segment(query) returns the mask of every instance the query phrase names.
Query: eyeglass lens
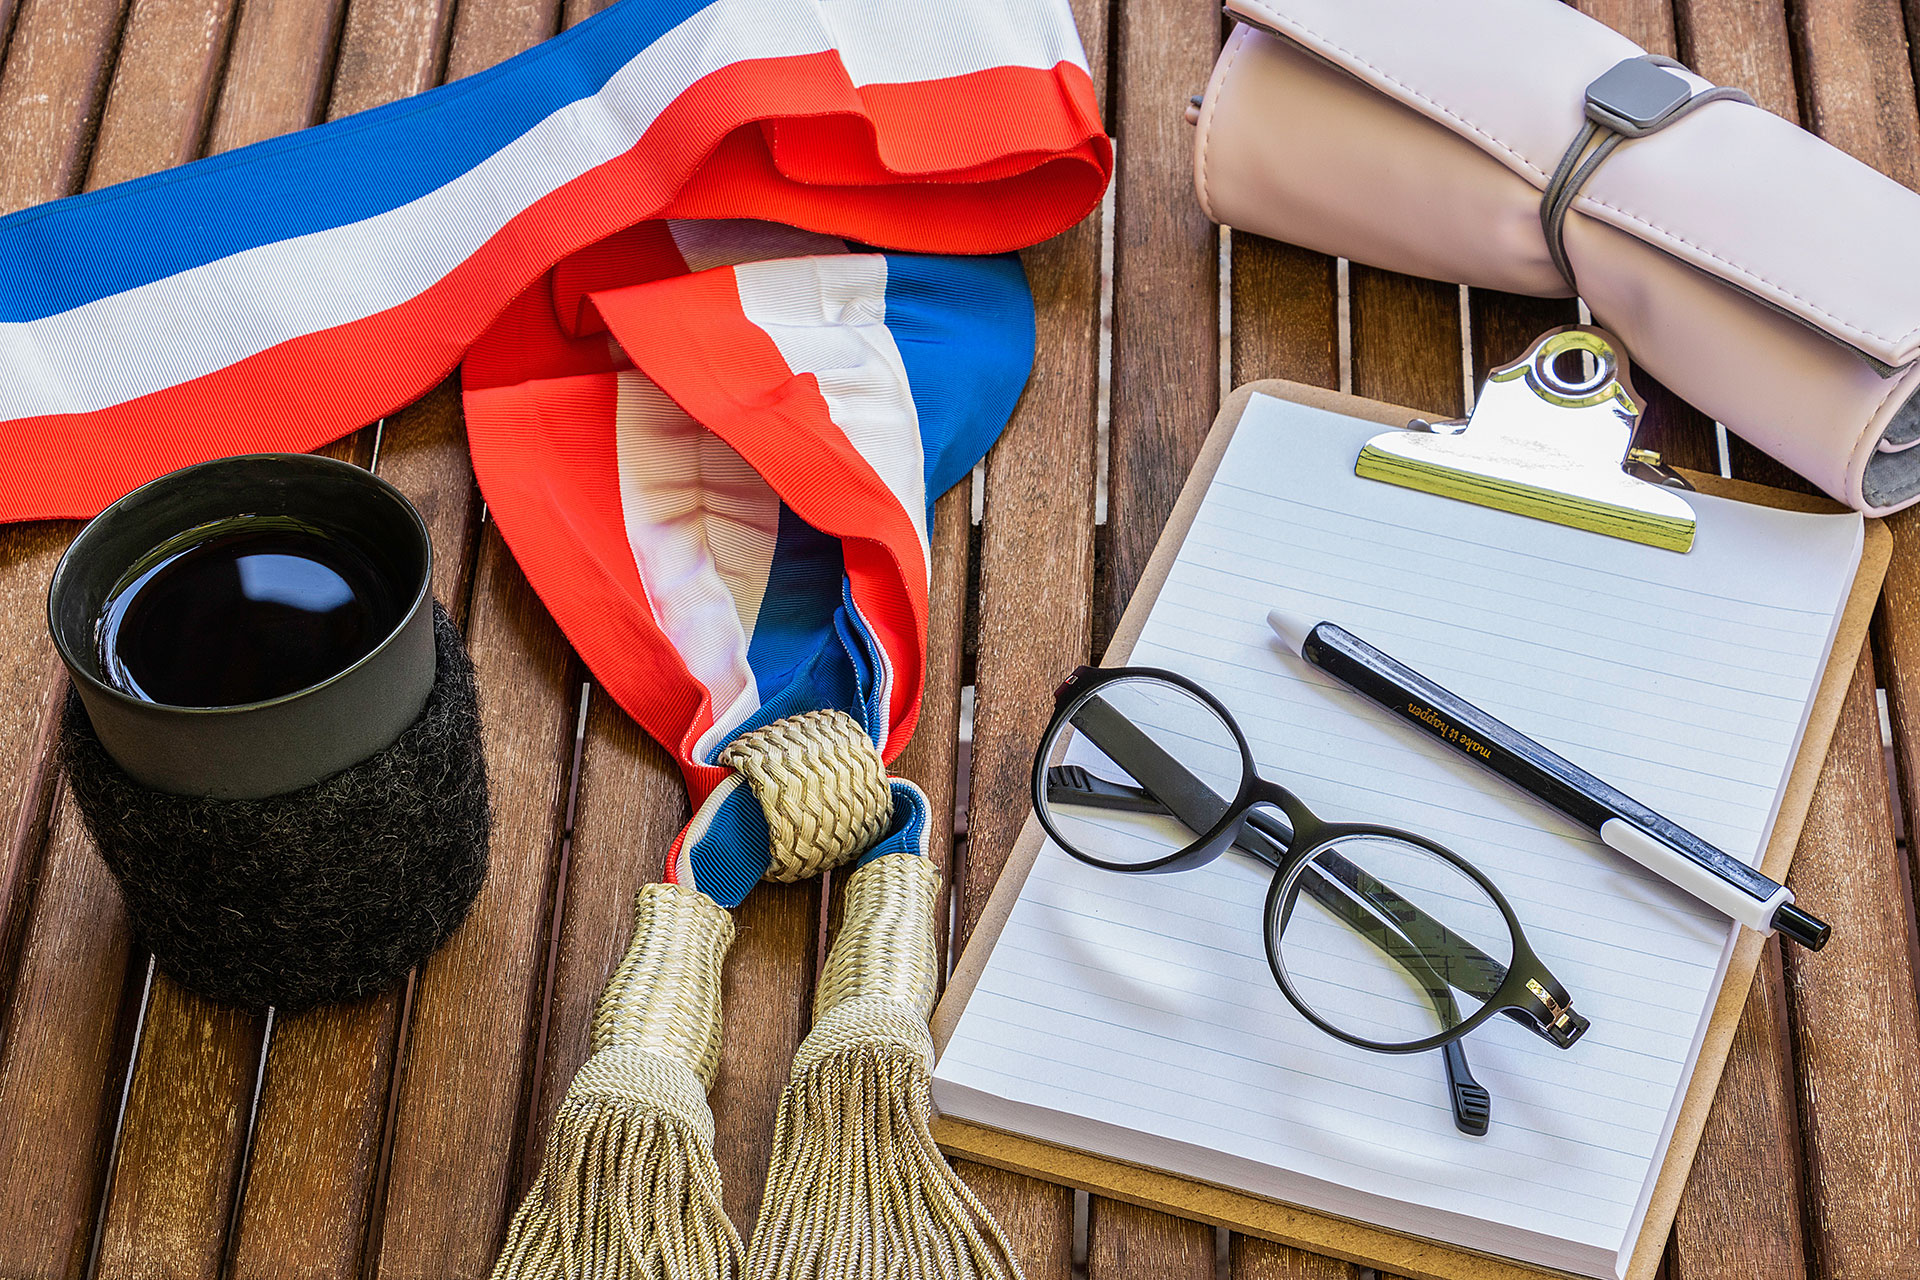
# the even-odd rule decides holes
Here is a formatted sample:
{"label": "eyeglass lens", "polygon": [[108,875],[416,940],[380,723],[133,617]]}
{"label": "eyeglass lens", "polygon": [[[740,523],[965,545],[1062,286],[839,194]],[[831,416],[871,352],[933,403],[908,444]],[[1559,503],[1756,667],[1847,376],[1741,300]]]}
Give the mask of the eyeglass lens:
{"label": "eyeglass lens", "polygon": [[1293,869],[1274,897],[1267,925],[1271,954],[1297,999],[1327,1023],[1355,1038],[1384,1047],[1414,1044],[1453,1029],[1479,1011],[1497,990],[1512,959],[1513,937],[1502,910],[1477,880],[1424,846],[1386,834],[1363,834],[1334,839]]}
{"label": "eyeglass lens", "polygon": [[1070,850],[1093,861],[1124,869],[1161,861],[1195,843],[1216,824],[1240,789],[1245,765],[1234,732],[1207,703],[1181,687],[1151,678],[1132,678],[1105,684],[1074,711],[1045,749],[1044,757],[1051,765],[1044,802],[1054,831]]}

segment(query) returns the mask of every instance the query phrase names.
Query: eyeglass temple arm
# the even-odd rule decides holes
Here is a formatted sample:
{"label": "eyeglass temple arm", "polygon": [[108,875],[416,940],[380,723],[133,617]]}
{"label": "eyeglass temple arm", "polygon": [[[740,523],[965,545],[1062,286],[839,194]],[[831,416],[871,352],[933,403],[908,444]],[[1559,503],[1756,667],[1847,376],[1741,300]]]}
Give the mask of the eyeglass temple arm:
{"label": "eyeglass temple arm", "polygon": [[[1071,798],[1098,807],[1125,811],[1169,813],[1196,831],[1209,829],[1226,810],[1228,803],[1123,715],[1098,698],[1085,705],[1074,723],[1101,750],[1136,776],[1151,777],[1162,784],[1153,791],[1110,782],[1079,766],[1059,765],[1047,770],[1048,798]],[[1426,994],[1443,1026],[1452,1027],[1461,1021],[1458,1005],[1447,983],[1413,945],[1336,888],[1310,866],[1301,878],[1309,892],[1408,972]],[[1457,1129],[1473,1135],[1485,1134],[1490,1120],[1490,1093],[1472,1076],[1463,1045],[1455,1040],[1442,1048],[1449,1099]],[[1253,814],[1264,830],[1250,830],[1244,825],[1235,842],[1277,869],[1292,833],[1264,814]]]}
{"label": "eyeglass temple arm", "polygon": [[[1430,960],[1436,955],[1447,960],[1445,978],[1452,986],[1484,1000],[1491,998],[1506,977],[1507,967],[1335,852],[1327,851],[1314,860],[1398,927]],[[1068,796],[1087,806],[1131,811],[1169,813],[1192,826],[1177,797],[1171,806],[1154,798],[1161,792],[1102,779],[1079,766],[1054,766],[1048,773],[1049,796]],[[1210,788],[1117,712],[1097,700],[1084,708],[1074,722],[1078,728],[1096,704],[1101,710],[1093,715],[1102,731],[1110,717],[1125,726],[1123,755],[1108,750],[1101,738],[1088,734],[1099,747],[1136,777],[1144,776],[1127,750],[1139,750],[1145,758],[1138,761],[1161,778],[1173,770],[1213,801],[1211,816],[1194,829],[1210,827],[1227,807]],[[1291,831],[1273,815],[1260,811],[1250,815],[1234,844],[1276,868],[1291,839]],[[1529,1010],[1508,1008],[1501,1012],[1561,1049],[1570,1046],[1586,1028],[1587,1020],[1572,1014],[1568,1030],[1547,1025]],[[1308,883],[1309,892],[1326,906],[1331,904]],[[1170,789],[1183,789],[1180,780],[1168,780]]]}
{"label": "eyeglass temple arm", "polygon": [[[1505,966],[1330,849],[1318,856],[1303,878],[1313,877],[1317,867],[1323,866],[1407,935],[1408,940],[1462,964],[1447,966],[1450,985],[1483,999],[1490,998],[1507,975]],[[1205,789],[1212,810],[1204,816],[1187,808],[1180,797],[1170,804],[1155,798],[1159,790],[1108,781],[1077,765],[1054,766],[1047,771],[1049,800],[1069,800],[1090,807],[1132,812],[1170,814],[1196,830],[1210,828],[1227,806],[1213,791],[1141,734],[1145,746],[1161,758],[1168,769],[1179,769],[1194,786]],[[1233,843],[1277,870],[1293,837],[1290,830],[1274,816],[1260,811],[1250,815]],[[1094,742],[1137,777],[1142,775],[1136,764],[1147,765],[1150,772],[1159,773],[1161,761],[1122,759],[1096,737]],[[1322,892],[1344,898],[1321,881],[1313,897],[1330,906]]]}

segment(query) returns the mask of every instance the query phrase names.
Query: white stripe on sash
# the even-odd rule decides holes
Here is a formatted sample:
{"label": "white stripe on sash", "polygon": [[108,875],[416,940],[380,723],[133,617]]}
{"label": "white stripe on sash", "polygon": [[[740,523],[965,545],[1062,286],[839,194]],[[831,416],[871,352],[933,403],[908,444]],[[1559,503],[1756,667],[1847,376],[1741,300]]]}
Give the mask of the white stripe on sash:
{"label": "white stripe on sash", "polygon": [[620,492],[628,539],[655,618],[696,679],[710,691],[715,719],[694,753],[697,759],[760,707],[759,695],[748,661],[748,645],[765,593],[778,534],[779,500],[770,486],[737,452],[692,418],[640,372],[620,373],[616,431]]}
{"label": "white stripe on sash", "polygon": [[886,320],[887,259],[874,253],[825,258],[791,259],[743,264],[734,268],[738,291],[747,318],[770,336],[792,372],[814,374],[832,419],[901,505],[917,535],[925,569],[929,563],[923,442],[904,364]]}
{"label": "white stripe on sash", "polygon": [[597,93],[561,108],[472,169],[412,202],[348,225],[255,247],[49,317],[0,325],[0,419],[97,410],[209,374],[293,338],[366,318],[417,297],[472,254],[512,218],[544,196],[633,147],[661,111],[698,79],[738,61],[824,52],[840,37],[852,44],[842,55],[856,84],[939,79],[997,66],[1050,67],[1063,60],[1081,63],[1072,21],[1061,1],[952,4],[949,0],[717,0],[636,55]]}

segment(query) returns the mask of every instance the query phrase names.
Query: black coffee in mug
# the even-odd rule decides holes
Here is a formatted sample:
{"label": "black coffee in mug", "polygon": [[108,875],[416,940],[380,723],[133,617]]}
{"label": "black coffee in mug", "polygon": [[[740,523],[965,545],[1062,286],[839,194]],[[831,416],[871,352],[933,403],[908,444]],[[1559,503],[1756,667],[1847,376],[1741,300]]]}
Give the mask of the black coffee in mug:
{"label": "black coffee in mug", "polygon": [[366,656],[393,630],[410,599],[400,599],[389,576],[351,539],[293,516],[242,515],[176,534],[131,567],[107,595],[98,624],[100,672],[112,686],[146,702],[192,707],[238,706],[282,697],[330,679]]}

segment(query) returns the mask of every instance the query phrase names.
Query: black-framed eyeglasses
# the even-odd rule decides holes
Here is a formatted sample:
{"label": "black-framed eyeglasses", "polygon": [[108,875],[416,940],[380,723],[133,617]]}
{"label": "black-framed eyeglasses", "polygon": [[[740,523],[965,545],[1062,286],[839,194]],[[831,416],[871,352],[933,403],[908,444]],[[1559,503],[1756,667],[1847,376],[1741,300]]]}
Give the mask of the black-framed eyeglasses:
{"label": "black-framed eyeglasses", "polygon": [[1507,899],[1479,870],[1455,853],[1417,833],[1379,825],[1324,822],[1290,791],[1259,774],[1245,736],[1223,704],[1193,681],[1160,668],[1080,668],[1057,690],[1055,713],[1036,755],[1033,780],[1035,810],[1048,834],[1075,859],[1110,871],[1153,874],[1191,870],[1236,847],[1275,868],[1264,908],[1265,947],[1272,973],[1289,1002],[1315,1026],[1348,1043],[1387,1054],[1442,1050],[1456,1126],[1467,1133],[1486,1133],[1491,1099],[1471,1075],[1460,1040],[1499,1011],[1563,1050],[1576,1042],[1590,1024],[1572,1009],[1572,998],[1533,952]]}

